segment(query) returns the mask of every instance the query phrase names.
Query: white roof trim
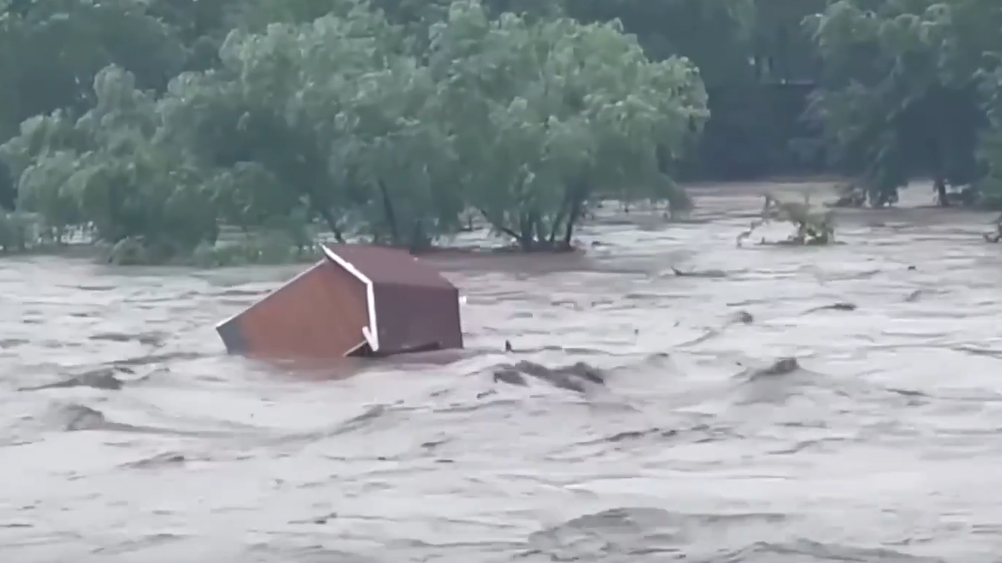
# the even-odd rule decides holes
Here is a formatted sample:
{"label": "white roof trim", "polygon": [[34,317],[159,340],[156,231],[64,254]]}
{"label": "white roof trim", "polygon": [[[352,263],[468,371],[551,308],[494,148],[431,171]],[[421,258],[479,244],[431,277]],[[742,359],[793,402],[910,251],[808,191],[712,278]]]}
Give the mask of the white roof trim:
{"label": "white roof trim", "polygon": [[347,357],[365,347],[369,343],[363,339],[363,341],[347,351],[343,356]]}
{"label": "white roof trim", "polygon": [[369,345],[370,349],[374,352],[379,352],[379,341],[373,282],[368,277],[352,264],[323,244],[320,244],[326,257],[350,273],[366,286],[366,293],[369,323],[367,327],[362,327],[362,333]]}

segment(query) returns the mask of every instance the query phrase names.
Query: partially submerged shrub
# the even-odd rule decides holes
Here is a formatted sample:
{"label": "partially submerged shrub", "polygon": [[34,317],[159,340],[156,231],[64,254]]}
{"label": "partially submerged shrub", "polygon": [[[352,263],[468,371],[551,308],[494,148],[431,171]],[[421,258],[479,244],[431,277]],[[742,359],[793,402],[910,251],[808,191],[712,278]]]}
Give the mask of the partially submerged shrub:
{"label": "partially submerged shrub", "polygon": [[748,230],[743,232],[738,236],[737,243],[739,247],[743,240],[749,238],[756,229],[772,221],[779,221],[793,224],[796,228],[796,232],[780,244],[795,245],[826,245],[834,242],[834,211],[830,209],[818,209],[811,206],[809,196],[805,195],[803,201],[785,201],[772,194],[766,194],[761,214],[761,219],[753,222]]}

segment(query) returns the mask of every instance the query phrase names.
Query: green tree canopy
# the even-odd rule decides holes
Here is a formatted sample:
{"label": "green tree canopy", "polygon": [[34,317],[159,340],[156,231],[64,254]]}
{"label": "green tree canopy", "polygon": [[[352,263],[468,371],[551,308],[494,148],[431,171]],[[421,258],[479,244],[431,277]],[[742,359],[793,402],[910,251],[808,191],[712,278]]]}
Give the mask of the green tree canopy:
{"label": "green tree canopy", "polygon": [[526,250],[570,244],[573,228],[591,199],[601,195],[687,202],[667,174],[707,118],[706,97],[698,71],[685,58],[651,62],[634,38],[624,34],[618,22],[585,24],[566,17],[493,16],[481,3],[465,0],[451,3],[445,16],[418,28],[392,21],[366,3],[337,2],[328,13],[308,21],[289,11],[274,24],[235,27],[221,43],[215,68],[181,73],[160,90],[123,66],[111,65],[94,75],[90,109],[76,119],[71,108],[28,119],[1,151],[15,178],[22,208],[42,214],[56,229],[80,222],[93,223],[98,237],[110,243],[137,239],[165,258],[215,241],[220,226],[287,228],[301,238],[303,223],[317,218],[339,238],[362,235],[378,242],[420,249],[460,228],[459,217],[467,208],[478,209],[497,231],[512,237]]}

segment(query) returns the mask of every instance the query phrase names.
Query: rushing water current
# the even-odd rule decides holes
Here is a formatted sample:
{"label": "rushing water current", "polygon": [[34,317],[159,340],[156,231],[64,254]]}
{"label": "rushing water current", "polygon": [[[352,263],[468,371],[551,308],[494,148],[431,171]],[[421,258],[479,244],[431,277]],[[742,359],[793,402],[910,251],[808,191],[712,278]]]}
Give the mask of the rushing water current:
{"label": "rushing water current", "polygon": [[[212,326],[295,274],[297,267],[218,270],[114,269],[68,259],[38,258],[0,261],[0,559],[12,563],[181,563],[656,561],[804,563],[835,561],[990,563],[1002,552],[1002,247],[982,241],[987,215],[921,209],[845,212],[836,247],[802,248],[734,244],[758,206],[760,185],[696,191],[700,222],[666,225],[650,213],[600,217],[580,232],[587,256],[435,259],[463,292],[468,351],[452,361],[416,359],[370,365],[354,377],[306,377],[226,356]],[[527,377],[527,387],[493,381],[497,368],[523,360],[553,368],[583,362],[603,372],[607,383],[573,391]],[[801,368],[786,375],[751,377],[752,371],[793,355]],[[781,239],[789,229],[772,226],[761,235]],[[855,303],[855,310],[824,307],[837,303]]]}

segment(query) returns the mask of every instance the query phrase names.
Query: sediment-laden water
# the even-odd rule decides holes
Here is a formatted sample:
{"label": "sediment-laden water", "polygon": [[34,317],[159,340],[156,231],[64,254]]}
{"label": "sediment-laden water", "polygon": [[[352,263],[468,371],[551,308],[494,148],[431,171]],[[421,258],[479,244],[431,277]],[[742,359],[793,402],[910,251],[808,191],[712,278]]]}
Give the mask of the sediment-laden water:
{"label": "sediment-laden water", "polygon": [[[435,259],[465,293],[464,323],[470,350],[453,362],[414,360],[368,366],[356,377],[305,377],[226,356],[212,326],[297,272],[296,267],[208,271],[112,268],[58,258],[4,260],[0,270],[0,551],[9,563],[106,562],[350,562],[657,561],[803,563],[836,561],[988,563],[1002,554],[1002,247],[983,243],[986,215],[918,209],[844,213],[839,234],[842,245],[822,248],[735,247],[734,239],[761,203],[754,195],[761,185],[697,190],[700,222],[666,225],[650,214],[600,218],[579,235],[590,247],[587,256]],[[800,369],[781,375],[755,374],[782,357],[797,357]],[[564,374],[575,386],[560,385],[545,371],[582,363]],[[494,375],[506,369],[521,377],[522,386]],[[779,226],[761,233],[775,239],[787,233]],[[599,371],[605,385],[579,376]],[[507,339],[517,352],[502,352]]]}

